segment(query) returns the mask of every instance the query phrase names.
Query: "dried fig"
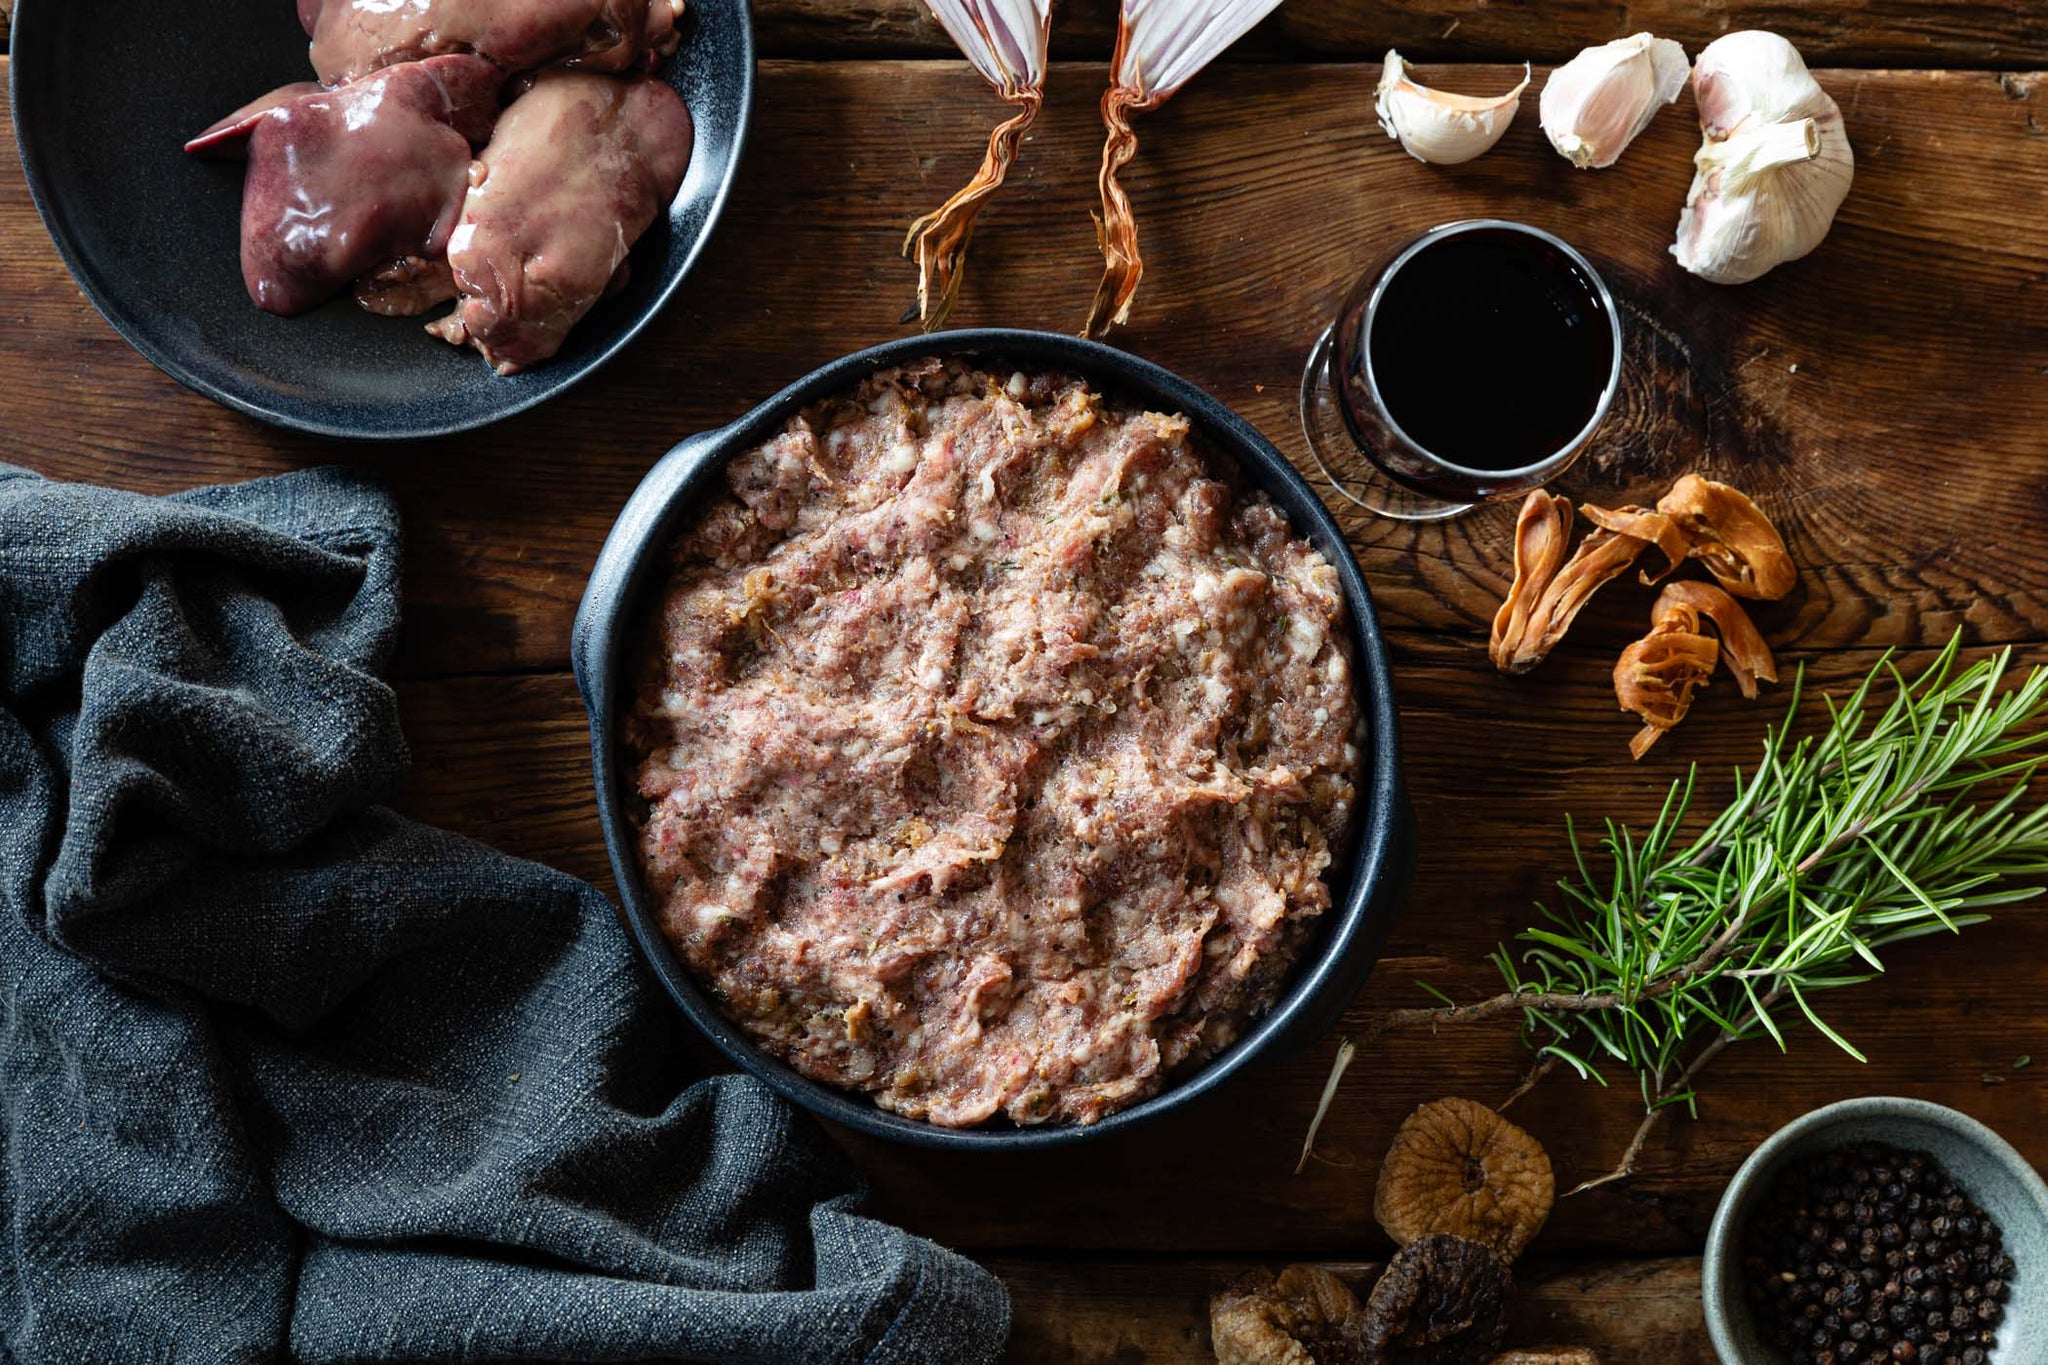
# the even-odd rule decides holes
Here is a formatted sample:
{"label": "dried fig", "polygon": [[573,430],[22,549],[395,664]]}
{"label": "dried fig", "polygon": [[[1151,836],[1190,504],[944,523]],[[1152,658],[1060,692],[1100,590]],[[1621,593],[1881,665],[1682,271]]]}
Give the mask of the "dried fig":
{"label": "dried fig", "polygon": [[1364,1329],[1364,1309],[1350,1287],[1326,1269],[1309,1265],[1290,1265],[1276,1273],[1262,1270],[1246,1276],[1215,1297],[1211,1306],[1211,1340],[1219,1365],[1354,1365],[1361,1360],[1358,1343]]}
{"label": "dried fig", "polygon": [[1367,1365],[1485,1365],[1497,1351],[1505,1329],[1504,1306],[1512,1281],[1505,1264],[1487,1247],[1464,1238],[1441,1234],[1423,1237],[1407,1245],[1395,1257],[1375,1287],[1367,1303],[1360,1359]]}
{"label": "dried fig", "polygon": [[1422,1106],[1401,1125],[1382,1165],[1375,1197],[1375,1216],[1395,1242],[1406,1245],[1428,1234],[1448,1233],[1483,1243],[1507,1262],[1519,1255],[1547,1219],[1554,1196],[1553,1172],[1546,1152],[1536,1139],[1489,1108],[1467,1099],[1449,1098]]}
{"label": "dried fig", "polygon": [[1776,683],[1777,675],[1772,653],[1746,612],[1734,598],[1713,584],[1684,579],[1665,586],[1653,609],[1653,624],[1687,611],[1685,629],[1697,634],[1699,616],[1710,618],[1720,635],[1721,661],[1725,663],[1745,698],[1755,699],[1758,679]]}
{"label": "dried fig", "polygon": [[1659,502],[1656,510],[1676,523],[1690,543],[1690,556],[1699,559],[1729,592],[1744,598],[1774,600],[1783,597],[1797,583],[1797,571],[1777,530],[1752,500],[1732,487],[1694,475],[1683,476]]}

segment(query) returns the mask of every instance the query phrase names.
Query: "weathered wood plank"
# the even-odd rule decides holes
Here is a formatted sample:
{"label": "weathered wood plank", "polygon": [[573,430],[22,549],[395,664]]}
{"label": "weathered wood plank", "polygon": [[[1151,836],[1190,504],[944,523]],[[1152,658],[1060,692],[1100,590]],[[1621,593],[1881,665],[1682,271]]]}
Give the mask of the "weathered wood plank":
{"label": "weathered wood plank", "polygon": [[[2048,635],[2048,479],[2048,140],[2030,130],[2034,82],[1932,74],[1830,75],[1862,152],[1859,183],[1834,237],[1818,255],[1745,290],[1721,291],[1680,277],[1662,256],[1692,140],[1682,110],[1670,112],[1614,173],[1573,174],[1523,122],[1488,159],[1446,174],[1413,164],[1370,126],[1372,67],[1269,68],[1233,66],[1148,122],[1132,179],[1152,267],[1127,344],[1202,381],[1299,455],[1291,414],[1294,374],[1324,311],[1363,262],[1434,220],[1484,211],[1524,216],[1574,235],[1669,329],[1655,368],[1643,367],[1608,455],[1574,474],[1573,490],[1628,497],[1697,462],[1739,479],[1780,513],[1807,575],[1795,598],[1760,614],[1776,641],[1799,650],[1943,639],[1960,622],[1986,640]],[[891,333],[909,278],[893,251],[902,223],[970,174],[989,105],[957,65],[835,63],[766,69],[755,162],[701,276],[623,362],[552,409],[473,437],[407,449],[362,451],[273,434],[181,391],[143,364],[82,303],[36,223],[15,167],[0,167],[0,391],[10,395],[10,458],[55,475],[160,490],[349,457],[391,480],[412,527],[405,666],[410,674],[560,668],[575,597],[606,526],[643,468],[677,435],[724,421],[811,364]],[[1638,588],[1611,589],[1569,648],[1534,678],[1511,684],[1486,672],[1476,643],[1507,569],[1504,513],[1424,530],[1358,522],[1356,535],[1396,641],[1425,858],[1391,957],[1352,1016],[1417,999],[1412,976],[1469,996],[1491,985],[1480,959],[1560,868],[1563,813],[1643,817],[1677,763],[1698,756],[1720,769],[1750,754],[1764,713],[1716,687],[1675,741],[1642,770],[1626,764],[1605,674],[1648,603]],[[1329,1161],[1297,1180],[1286,1173],[1323,1076],[1327,1048],[1281,1063],[1207,1111],[1083,1154],[1016,1163],[948,1161],[865,1147],[885,1208],[962,1245],[1359,1254],[1371,1251],[1370,1171],[1400,1115],[1452,1087],[1504,1094],[1523,1060],[1512,1037],[1485,1032],[1390,1044],[1360,1066],[1325,1135]],[[1554,1248],[1683,1249],[1696,1245],[1720,1184],[1752,1143],[1793,1112],[1840,1095],[1890,1088],[1972,1108],[2047,1160],[2036,1069],[1989,1089],[1978,1079],[2025,1051],[2048,1056],[2048,1024],[1993,1007],[2048,953],[2048,921],[2025,912],[1901,962],[1888,994],[1841,996],[1836,1020],[1882,1061],[1863,1069],[1804,1033],[1787,1059],[1739,1048],[1717,1068],[1702,1122],[1660,1136],[1636,1184],[1569,1202],[1549,1235]],[[408,807],[586,876],[602,877],[574,690],[556,676],[409,682],[404,695],[422,765]],[[960,321],[1072,326],[1096,271],[1087,217],[1097,130],[1086,91],[1058,94],[1012,188],[985,219]],[[1553,1083],[1525,1111],[1572,1175],[1610,1160],[1635,1118],[1630,1094]],[[1824,657],[1835,679],[1867,656]]]}
{"label": "weathered wood plank", "polygon": [[[1226,56],[1230,60],[1376,59],[1390,46],[1422,61],[1563,61],[1580,48],[1644,29],[1681,41],[1693,51],[1724,32],[1761,27],[1785,34],[1817,65],[2014,70],[2048,66],[2048,17],[2028,0],[1888,0],[1877,6],[1849,0],[1684,3],[1660,0],[1620,8],[1597,0],[1569,0],[1537,6],[1473,6],[1460,0],[1316,0],[1296,1],[1257,28]],[[956,50],[919,0],[763,0],[754,7],[759,50],[768,58],[947,57]],[[1062,59],[1104,65],[1114,40],[1115,0],[1063,0],[1056,22],[1053,52]],[[12,0],[0,0],[0,26],[11,21]]]}
{"label": "weathered wood plank", "polygon": [[[1540,5],[1473,5],[1464,0],[1295,0],[1263,23],[1230,54],[1236,59],[1378,59],[1390,46],[1417,60],[1561,62],[1580,48],[1646,29],[1680,41],[1692,52],[1726,31],[1758,27],[1784,33],[1817,65],[2019,69],[2048,64],[2048,14],[2029,0],[1886,0],[1875,4],[1851,0],[1706,0],[1643,0],[1623,7],[1598,0],[1558,0]],[[776,56],[943,55],[955,50],[920,0],[763,0],[754,8],[763,50]],[[1056,13],[1054,52],[1064,58],[1105,64],[1114,39],[1116,0],[1066,0]]]}
{"label": "weathered wood plank", "polygon": [[[1299,460],[1295,376],[1324,315],[1365,264],[1432,222],[1495,213],[1554,227],[1598,255],[1648,320],[1617,425],[1564,487],[1610,500],[1654,491],[1679,470],[1701,465],[1740,482],[1778,513],[1806,572],[1800,590],[1764,620],[1776,642],[1811,647],[1943,639],[1958,622],[1988,641],[2048,637],[2048,558],[2015,552],[2048,537],[2048,155],[2038,78],[1928,73],[1829,74],[1859,150],[1858,181],[1832,237],[1816,255],[1738,290],[1684,277],[1664,252],[1690,174],[1690,107],[1670,109],[1614,171],[1577,173],[1546,149],[1529,110],[1488,158],[1446,172],[1413,163],[1373,126],[1374,66],[1230,67],[1141,124],[1142,150],[1129,175],[1150,266],[1125,345],[1184,373],[1237,407]],[[0,391],[11,396],[9,458],[51,474],[158,491],[347,458],[391,481],[410,524],[407,672],[559,669],[575,602],[604,532],[644,468],[680,435],[720,424],[820,361],[892,335],[913,281],[896,253],[903,224],[971,175],[993,103],[957,63],[768,64],[751,162],[724,227],[682,298],[617,365],[549,408],[480,434],[411,448],[357,449],[274,433],[182,391],[133,354],[82,301],[40,228],[13,159],[0,168]],[[1091,92],[1060,85],[1007,193],[982,219],[957,323],[1075,326],[1099,267],[1089,220],[1099,128]],[[1470,637],[1483,628],[1509,567],[1504,510],[1429,529],[1357,519],[1355,537],[1389,623]],[[1641,610],[1618,597],[1596,608],[1593,638],[1622,640]],[[1508,73],[1472,68],[1458,82],[1484,90]]]}
{"label": "weathered wood plank", "polygon": [[[1008,1359],[1027,1365],[1214,1365],[1207,1329],[1210,1296],[1251,1267],[1236,1261],[1049,1260],[1001,1257],[990,1263],[1013,1293],[1015,1320]],[[1715,1358],[1705,1335],[1698,1262],[1689,1257],[1620,1263],[1522,1262],[1516,1266],[1508,1345],[1574,1345],[1595,1348],[1609,1365],[1711,1365]],[[1367,1292],[1381,1266],[1354,1261],[1328,1263],[1328,1268]]]}
{"label": "weathered wood plank", "polygon": [[[1528,1059],[1507,1025],[1392,1037],[1358,1060],[1321,1136],[1322,1159],[1299,1178],[1289,1173],[1330,1062],[1329,1040],[1267,1066],[1191,1113],[1078,1151],[1025,1158],[926,1154],[847,1137],[887,1214],[963,1247],[1356,1257],[1385,1248],[1371,1214],[1373,1174],[1397,1123],[1418,1104],[1455,1092],[1493,1103],[1512,1089]],[[1380,968],[1345,1020],[1352,1029],[1386,1008],[1427,1002],[1417,980],[1472,1000],[1499,987],[1483,955],[1531,920],[1531,905],[1567,867],[1564,818],[1647,820],[1687,761],[1702,764],[1702,801],[1724,799],[1729,769],[1752,759],[1764,724],[1778,715],[1783,694],[1747,704],[1724,682],[1704,693],[1691,718],[1641,766],[1626,758],[1627,720],[1613,713],[1605,647],[1572,644],[1527,679],[1494,676],[1476,644],[1402,633],[1394,638],[1406,764],[1422,849],[1413,890]],[[2048,907],[2033,904],[1960,936],[1895,949],[1887,982],[1829,996],[1826,1015],[1873,1058],[1860,1066],[1805,1027],[1792,1028],[1787,1056],[1760,1042],[1730,1050],[1704,1078],[1701,1120],[1677,1120],[1652,1139],[1636,1181],[1562,1202],[1538,1252],[1683,1252],[1698,1248],[1724,1181],[1767,1132],[1817,1104],[1867,1092],[1916,1095],[1967,1110],[1999,1129],[2035,1162],[2048,1164],[2048,1069],[2012,1070],[2018,1055],[2048,1056],[2048,1016],[2013,1005],[2039,996],[2039,963],[2048,960]],[[406,681],[400,688],[418,767],[403,808],[607,884],[590,795],[586,732],[569,679],[560,675]],[[1623,1076],[1612,1089],[1554,1078],[1518,1105],[1516,1115],[1550,1146],[1561,1180],[1575,1182],[1612,1164],[1638,1119],[1640,1102]],[[1841,688],[1874,660],[1871,650],[1814,656],[1809,675],[1814,688]],[[1649,591],[1610,589],[1642,605]],[[2024,653],[2048,664],[2048,645]]]}

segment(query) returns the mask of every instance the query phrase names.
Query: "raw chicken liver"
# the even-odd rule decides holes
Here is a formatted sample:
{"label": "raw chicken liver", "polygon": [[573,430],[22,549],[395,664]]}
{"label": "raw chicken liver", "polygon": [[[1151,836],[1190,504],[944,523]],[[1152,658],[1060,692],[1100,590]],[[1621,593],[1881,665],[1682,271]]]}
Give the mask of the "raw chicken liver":
{"label": "raw chicken liver", "polygon": [[693,138],[691,118],[676,91],[658,79],[624,80],[553,69],[539,74],[531,89],[505,111],[478,164],[447,255],[463,300],[455,313],[431,326],[433,333],[454,344],[473,344],[500,373],[508,375],[554,356],[570,329],[620,280],[629,249],[675,198],[690,160]]}
{"label": "raw chicken liver", "polygon": [[559,61],[591,70],[621,72],[647,67],[674,52],[684,0],[298,0],[299,18],[312,40],[312,61],[322,80],[333,85],[390,65],[434,55],[472,52],[489,58],[510,72],[524,70]]}
{"label": "raw chicken liver", "polygon": [[488,138],[502,76],[494,64],[475,56],[446,56],[398,66],[337,90],[300,94],[268,106],[258,102],[195,139],[192,150],[223,150],[246,131],[249,162],[241,226],[243,273],[251,298],[260,308],[285,316],[306,312],[331,298],[358,277],[405,257],[435,258],[443,252],[464,200],[473,144]]}

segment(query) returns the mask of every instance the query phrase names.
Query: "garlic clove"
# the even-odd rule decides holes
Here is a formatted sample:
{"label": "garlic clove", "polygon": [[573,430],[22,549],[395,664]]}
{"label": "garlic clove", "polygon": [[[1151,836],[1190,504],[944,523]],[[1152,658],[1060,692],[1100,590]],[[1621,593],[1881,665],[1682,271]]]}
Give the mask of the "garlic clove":
{"label": "garlic clove", "polygon": [[1820,87],[1791,43],[1772,33],[1746,30],[1717,40],[1699,55],[1692,77],[1704,140],[1695,158],[1696,173],[1671,252],[1685,269],[1714,283],[1751,282],[1777,265],[1808,255],[1824,238],[1853,181],[1854,159],[1838,104]]}
{"label": "garlic clove", "polygon": [[1408,77],[1406,64],[1396,51],[1388,51],[1375,107],[1382,128],[1414,158],[1429,164],[1455,165],[1474,159],[1495,145],[1511,123],[1532,72],[1526,63],[1523,81],[1506,94],[1491,98],[1464,96],[1425,87]]}
{"label": "garlic clove", "polygon": [[1679,43],[1644,32],[1588,49],[1550,74],[1538,100],[1542,127],[1555,149],[1581,169],[1610,167],[1662,107],[1676,101],[1690,74],[1690,65]]}

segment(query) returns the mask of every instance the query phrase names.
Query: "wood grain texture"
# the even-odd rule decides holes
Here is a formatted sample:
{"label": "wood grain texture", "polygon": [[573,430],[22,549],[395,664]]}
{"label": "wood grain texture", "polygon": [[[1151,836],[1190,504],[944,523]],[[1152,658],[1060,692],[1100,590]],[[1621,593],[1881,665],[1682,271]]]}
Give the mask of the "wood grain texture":
{"label": "wood grain texture", "polygon": [[[1377,59],[1391,46],[1416,61],[1562,61],[1581,48],[1645,29],[1681,41],[1692,52],[1721,34],[1748,27],[1784,33],[1816,65],[2013,70],[2048,67],[2048,14],[2032,0],[1779,0],[1768,2],[1656,0],[1623,6],[1599,0],[1552,0],[1541,5],[1475,5],[1462,0],[1295,0],[1244,38],[1225,60]],[[768,58],[951,57],[956,50],[920,0],[761,0],[754,7],[758,49]],[[1055,56],[1105,67],[1114,40],[1115,0],[1062,0],[1054,34]],[[13,0],[0,0],[0,26],[10,21]]]}
{"label": "wood grain texture", "polygon": [[[1414,164],[1373,127],[1374,66],[1234,63],[1142,123],[1132,188],[1150,268],[1126,345],[1202,383],[1303,459],[1293,408],[1297,370],[1326,314],[1366,264],[1433,222],[1486,212],[1558,229],[1597,256],[1632,308],[1630,384],[1614,427],[1565,490],[1618,503],[1700,466],[1749,487],[1779,518],[1805,571],[1794,597],[1758,613],[1788,661],[1811,660],[1816,684],[1840,686],[1890,643],[1918,657],[1958,626],[2048,663],[2048,369],[2048,88],[2034,75],[1830,71],[1859,152],[1858,182],[1832,238],[1815,256],[1742,290],[1687,279],[1663,253],[1689,178],[1690,107],[1668,111],[1614,172],[1576,174],[1543,145],[1530,109],[1490,157],[1447,173]],[[13,159],[0,166],[0,360],[13,461],[52,475],[159,491],[350,459],[389,481],[407,518],[409,566],[400,694],[418,768],[398,800],[405,810],[611,886],[591,801],[586,727],[564,666],[569,619],[602,535],[644,469],[679,436],[723,423],[816,363],[896,333],[912,277],[894,253],[904,224],[967,180],[996,107],[970,72],[952,61],[767,63],[751,160],[722,231],[681,299],[616,366],[551,408],[470,438],[364,450],[273,433],[182,391],[131,352],[84,303],[42,233]],[[1207,1295],[1255,1258],[1382,1255],[1370,1199],[1377,1160],[1404,1114],[1445,1093],[1504,1096],[1527,1062],[1511,1031],[1488,1028],[1388,1039],[1354,1067],[1307,1174],[1288,1174],[1329,1062],[1331,1039],[1270,1064],[1191,1113],[1095,1147],[1025,1158],[934,1157],[840,1135],[873,1181],[879,1212],[996,1261],[1018,1296],[1017,1361],[1202,1361]],[[1349,519],[1393,645],[1422,855],[1404,919],[1346,1026],[1423,998],[1417,980],[1469,999],[1495,987],[1483,954],[1521,926],[1565,862],[1564,814],[1645,820],[1686,761],[1702,762],[1714,798],[1777,709],[1717,685],[1647,764],[1631,765],[1607,681],[1615,649],[1638,631],[1650,593],[1618,584],[1542,671],[1512,683],[1489,672],[1479,642],[1509,567],[1506,511],[1431,529]],[[2022,907],[1967,935],[1902,950],[1887,985],[1834,996],[1828,1017],[1875,1059],[1862,1067],[1800,1027],[1783,1057],[1761,1042],[1730,1050],[1707,1078],[1701,1118],[1659,1132],[1635,1181],[1563,1203],[1537,1255],[1693,1253],[1728,1175],[1766,1132],[1816,1103],[1873,1091],[1923,1096],[1972,1112],[2048,1163],[2048,1070],[2012,1068],[2019,1054],[2048,1055],[2048,1016],[2030,1008],[2048,952],[2048,907]],[[1290,5],[1246,53],[1373,51],[1389,41],[1442,55],[1574,45],[1642,25],[1703,36],[1719,23],[1773,22],[1836,59],[2048,65],[2032,0],[1964,5],[1807,6],[1602,8],[1477,6],[1432,49],[1424,38],[1450,7],[1400,0],[1346,38],[1354,0]],[[1073,328],[1100,268],[1091,233],[1099,60],[1063,68],[1012,185],[983,219],[957,321]],[[1613,1362],[1701,1362],[1695,1265],[1682,1259],[1617,1266],[1531,1262],[1518,1336],[1606,1344]],[[1553,1080],[1517,1109],[1571,1180],[1609,1164],[1637,1119],[1633,1092]],[[834,24],[873,30],[861,50],[931,51],[930,37],[903,36],[904,0],[852,0]],[[823,0],[768,0],[760,14],[770,44],[797,51]],[[1073,41],[1103,33],[1103,0],[1078,0]],[[1446,72],[1454,89],[1498,87],[1506,69]]]}
{"label": "wood grain texture", "polygon": [[[1008,1359],[1019,1365],[1214,1365],[1207,1332],[1209,1298],[1253,1265],[1231,1260],[1091,1260],[1063,1262],[1003,1257],[990,1262],[1014,1294],[1015,1321]],[[1507,1340],[1509,1346],[1576,1345],[1598,1349],[1607,1365],[1711,1365],[1715,1358],[1705,1335],[1698,1261],[1676,1258],[1640,1261],[1573,1263],[1526,1261],[1517,1264]],[[1326,1267],[1365,1293],[1382,1268],[1375,1262],[1329,1262]]]}
{"label": "wood grain texture", "polygon": [[[1685,276],[1666,255],[1695,144],[1689,102],[1666,112],[1615,170],[1579,173],[1549,151],[1528,112],[1487,158],[1446,171],[1412,162],[1373,125],[1374,66],[1232,67],[1140,124],[1141,152],[1129,176],[1150,269],[1122,344],[1183,373],[1241,411],[1299,461],[1306,456],[1294,414],[1298,368],[1335,301],[1367,264],[1434,222],[1482,213],[1519,217],[1560,231],[1597,256],[1634,311],[1630,382],[1614,423],[1563,489],[1611,501],[1647,495],[1696,466],[1736,480],[1778,517],[1805,572],[1799,590],[1762,620],[1776,644],[1809,647],[1942,640],[1960,623],[1981,640],[2048,639],[2048,557],[2015,551],[2048,542],[2048,95],[2039,77],[1928,73],[1829,73],[1859,152],[1858,182],[1823,248],[1751,286],[1725,290]],[[141,361],[83,302],[43,234],[11,157],[0,174],[0,387],[14,405],[9,458],[50,474],[160,491],[345,458],[390,480],[410,526],[406,673],[560,669],[575,603],[604,532],[643,471],[677,438],[722,423],[822,361],[898,333],[913,275],[896,254],[903,225],[972,175],[995,104],[958,63],[836,63],[766,65],[751,159],[723,227],[682,297],[617,364],[553,405],[480,434],[421,445],[366,450],[275,433],[185,392]],[[1076,327],[1100,270],[1089,217],[1100,128],[1090,92],[1071,82],[1055,94],[1007,191],[981,219],[957,323]],[[1424,529],[1354,518],[1355,539],[1389,625],[1472,638],[1482,631],[1508,575],[1507,510]],[[1628,639],[1642,608],[1619,594],[1596,605],[1586,639]],[[1509,72],[1480,67],[1457,73],[1465,89],[1499,87]]]}
{"label": "wood grain texture", "polygon": [[[1794,42],[1814,65],[2023,69],[2048,65],[2048,12],[2032,0],[1707,0],[1643,0],[1623,6],[1602,0],[1548,0],[1541,4],[1472,4],[1467,0],[1293,0],[1256,28],[1230,54],[1231,60],[1378,59],[1391,46],[1416,61],[1562,61],[1582,48],[1646,29],[1681,42],[1692,52],[1725,32],[1753,28],[1776,30]],[[950,55],[955,49],[920,0],[763,0],[754,7],[763,51],[776,56]],[[1104,66],[1114,41],[1116,0],[1064,0],[1055,13],[1054,55]]]}
{"label": "wood grain texture", "polygon": [[[1452,1092],[1495,1103],[1517,1082],[1528,1060],[1508,1024],[1391,1037],[1358,1059],[1321,1134],[1319,1159],[1302,1177],[1289,1174],[1330,1062],[1330,1039],[1264,1067],[1189,1112],[1072,1152],[997,1157],[921,1153],[841,1134],[874,1185],[881,1211],[972,1251],[1048,1249],[1189,1254],[1360,1257],[1386,1248],[1371,1213],[1374,1172],[1396,1126],[1414,1107]],[[1382,963],[1341,1027],[1354,1029],[1383,1009],[1428,1002],[1419,981],[1469,1000],[1499,989],[1484,955],[1523,926],[1569,862],[1564,818],[1648,821],[1687,762],[1702,764],[1702,801],[1725,799],[1731,768],[1752,759],[1764,725],[1781,713],[1784,690],[1749,704],[1723,681],[1702,694],[1691,718],[1640,766],[1625,754],[1632,726],[1612,709],[1610,651],[1571,643],[1530,677],[1511,681],[1492,674],[1477,643],[1401,631],[1394,639],[1406,769],[1422,850],[1413,888]],[[1874,1059],[1861,1066],[1801,1024],[1788,1030],[1789,1054],[1757,1041],[1730,1050],[1703,1079],[1702,1119],[1673,1121],[1651,1141],[1636,1181],[1563,1201],[1536,1246],[1543,1254],[1696,1251],[1723,1185],[1749,1151],[1774,1128],[1817,1104],[1864,1093],[1900,1093],[1953,1105],[1997,1127],[2038,1164],[2048,1165],[2048,1068],[2012,1068],[2019,1055],[2048,1056],[2048,1015],[2015,1003],[2036,999],[2048,945],[2048,902],[2014,908],[1986,927],[1894,950],[1886,983],[1830,995],[1825,1016]],[[402,808],[609,886],[589,785],[587,734],[570,680],[556,676],[409,680],[400,687],[409,737],[420,760]],[[1610,1088],[1553,1078],[1517,1106],[1516,1116],[1548,1145],[1564,1184],[1611,1166],[1640,1115],[1640,1101],[1624,1075]],[[1841,690],[1874,662],[1874,651],[1845,649],[1808,658],[1811,688]],[[1648,589],[1610,589],[1646,606]],[[2048,664],[2048,645],[2022,655]]]}

